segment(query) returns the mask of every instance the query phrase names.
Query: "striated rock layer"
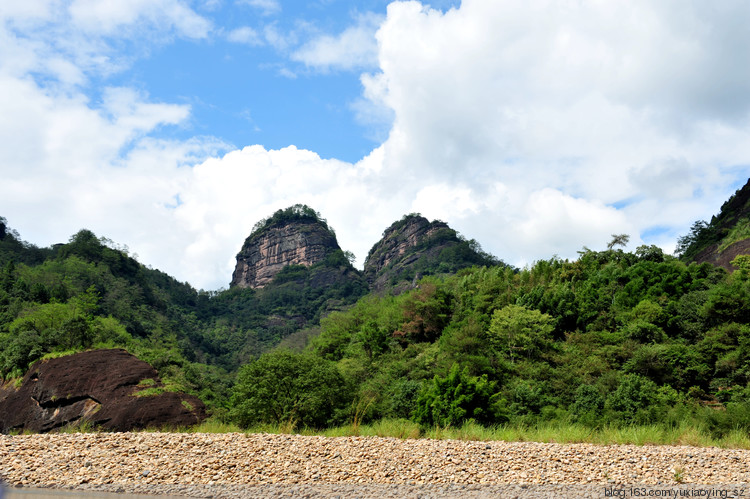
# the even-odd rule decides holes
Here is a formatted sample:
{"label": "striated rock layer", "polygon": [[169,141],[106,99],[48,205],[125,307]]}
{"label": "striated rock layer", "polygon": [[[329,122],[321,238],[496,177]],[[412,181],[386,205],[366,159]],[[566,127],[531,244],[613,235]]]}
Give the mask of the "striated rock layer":
{"label": "striated rock layer", "polygon": [[[411,286],[411,280],[418,280],[422,272],[434,270],[446,256],[444,250],[468,244],[459,239],[455,231],[442,221],[430,221],[419,215],[411,214],[394,223],[384,231],[382,239],[373,246],[365,260],[364,273],[373,290],[381,291],[391,286],[396,293]],[[480,258],[473,250],[469,250],[466,255],[471,262],[457,264],[463,266],[479,263]]]}
{"label": "striated rock layer", "polygon": [[20,387],[6,385],[0,388],[0,432],[21,431],[45,432],[84,421],[108,430],[125,431],[141,428],[169,426],[186,426],[198,423],[206,417],[204,404],[195,396],[180,393],[166,392],[153,367],[121,349],[89,351],[34,363],[22,380]]}
{"label": "striated rock layer", "polygon": [[[441,229],[449,229],[448,225],[441,221],[429,222],[425,217],[412,215],[399,222],[395,223],[385,230],[382,238],[370,251],[365,263],[365,272],[368,276],[376,274],[401,258],[407,253],[411,253],[411,250],[428,239]],[[412,255],[412,260],[416,260],[419,255]]]}
{"label": "striated rock layer", "polygon": [[231,282],[231,287],[252,288],[261,288],[273,280],[274,276],[285,267],[289,265],[301,265],[310,266],[323,260],[332,252],[340,249],[334,234],[318,221],[290,221],[289,222],[270,227],[248,238],[237,256],[237,263]]}

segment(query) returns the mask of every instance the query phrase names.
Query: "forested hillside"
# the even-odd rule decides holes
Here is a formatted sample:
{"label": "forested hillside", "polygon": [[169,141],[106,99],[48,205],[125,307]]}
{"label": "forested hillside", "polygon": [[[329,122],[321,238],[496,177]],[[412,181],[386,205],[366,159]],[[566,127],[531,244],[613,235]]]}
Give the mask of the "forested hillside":
{"label": "forested hillside", "polygon": [[[484,424],[565,421],[588,425],[673,424],[689,421],[716,434],[750,425],[750,276],[745,269],[730,274],[709,264],[686,264],[652,246],[640,246],[633,254],[613,249],[601,252],[583,251],[578,261],[543,260],[520,272],[505,267],[473,268],[443,279],[425,277],[414,290],[397,296],[366,296],[348,311],[331,314],[321,322],[321,332],[306,353],[272,352],[240,370],[234,397],[234,419],[246,425],[272,421],[322,426],[340,423],[355,416],[361,421],[388,418],[409,418],[424,427],[458,425],[470,419]],[[277,379],[288,379],[282,394],[275,384]]]}
{"label": "forested hillside", "polygon": [[78,231],[67,243],[41,249],[26,242],[0,217],[0,377],[7,380],[22,375],[32,362],[49,355],[57,356],[87,349],[122,347],[153,365],[170,388],[198,395],[211,406],[222,409],[228,402],[228,391],[238,367],[266,351],[294,332],[314,333],[322,312],[351,305],[367,291],[363,278],[347,286],[321,286],[319,280],[355,271],[341,249],[328,254],[325,259],[311,266],[293,265],[285,267],[264,290],[234,288],[218,292],[199,292],[186,283],[181,283],[160,271],[146,267],[127,254],[126,249],[87,230]]}
{"label": "forested hillside", "polygon": [[[371,254],[374,275],[395,275],[398,294],[382,288],[369,295],[364,275],[352,268],[347,253],[332,244],[313,261],[282,265],[261,288],[235,286],[221,292],[200,292],[134,260],[125,249],[84,229],[64,244],[42,249],[27,243],[0,218],[0,374],[7,381],[18,377],[36,359],[100,347],[123,347],[154,366],[168,387],[201,396],[216,418],[248,427],[268,423],[317,428],[387,419],[411,420],[424,428],[458,426],[465,422],[531,424],[543,421],[573,422],[587,426],[649,424],[678,425],[687,421],[718,436],[736,428],[750,429],[750,257],[738,256],[734,273],[708,263],[687,263],[653,246],[640,246],[633,254],[617,248],[628,236],[616,235],[605,251],[583,250],[575,262],[552,257],[519,271],[476,249],[444,225],[411,214],[389,228]],[[293,223],[319,224],[318,213],[300,205],[279,212],[256,227],[257,231],[283,229],[297,241],[291,248],[283,238],[274,243],[295,255],[306,253],[311,228],[284,228]],[[246,244],[237,261],[255,251]],[[487,266],[466,267],[476,257]],[[441,254],[451,258],[441,266]]]}

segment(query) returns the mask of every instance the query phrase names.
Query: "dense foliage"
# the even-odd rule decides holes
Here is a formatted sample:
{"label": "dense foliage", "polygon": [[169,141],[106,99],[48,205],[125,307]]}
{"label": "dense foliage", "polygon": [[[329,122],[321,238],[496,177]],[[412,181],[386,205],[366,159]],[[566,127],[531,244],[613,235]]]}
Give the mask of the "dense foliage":
{"label": "dense foliage", "polygon": [[[273,347],[289,334],[316,327],[323,312],[346,307],[368,291],[364,279],[337,279],[354,271],[344,252],[335,251],[323,261],[311,267],[293,266],[284,269],[271,284],[262,290],[234,289],[217,292],[197,291],[157,270],[147,268],[127,254],[127,250],[86,230],[79,231],[66,243],[43,250],[27,243],[0,217],[0,379],[17,378],[34,362],[46,355],[58,355],[93,348],[122,347],[153,365],[170,388],[196,394],[220,413],[229,405],[229,391],[236,369]],[[338,280],[346,284],[337,286],[326,286]]]}
{"label": "dense foliage", "polygon": [[443,279],[424,278],[416,290],[397,296],[369,296],[347,311],[330,314],[321,321],[321,332],[309,349],[318,357],[334,362],[355,387],[352,401],[369,400],[367,418],[410,418],[422,425],[455,425],[469,419],[487,423],[557,420],[577,421],[594,426],[605,424],[672,424],[695,417],[717,434],[750,421],[743,411],[750,410],[750,278],[745,270],[729,274],[708,264],[687,265],[652,246],[641,246],[634,254],[612,249],[603,252],[585,251],[577,261],[543,260],[522,271],[501,267],[472,268]]}
{"label": "dense foliage", "polygon": [[[590,426],[693,422],[719,436],[735,428],[750,430],[750,258],[739,257],[733,274],[709,264],[687,264],[653,246],[640,246],[633,254],[614,248],[626,240],[619,234],[604,252],[584,250],[575,262],[553,258],[520,270],[501,265],[475,266],[450,275],[424,277],[415,288],[398,295],[368,294],[363,280],[349,279],[349,287],[337,285],[336,275],[354,271],[343,252],[335,252],[314,267],[287,266],[267,288],[202,292],[140,264],[123,249],[83,229],[67,243],[43,250],[24,243],[2,218],[0,246],[0,373],[5,380],[20,375],[30,363],[45,355],[105,346],[121,346],[154,365],[170,386],[200,395],[217,413],[245,427],[265,423],[320,427],[351,421],[364,422],[387,418],[411,419],[423,427],[460,425],[468,420],[483,424],[570,421]],[[272,348],[301,333],[311,342],[300,341],[296,352]]]}
{"label": "dense foliage", "polygon": [[319,428],[345,421],[349,387],[334,363],[312,355],[299,355],[282,350],[264,354],[263,356],[240,369],[233,396],[231,416],[242,426],[250,426],[261,423],[285,424]]}
{"label": "dense foliage", "polygon": [[285,209],[279,209],[271,216],[260,220],[254,225],[248,238],[251,239],[270,228],[284,225],[293,222],[311,222],[319,224],[332,234],[335,234],[332,228],[328,226],[326,219],[323,218],[319,212],[304,204],[296,204]]}

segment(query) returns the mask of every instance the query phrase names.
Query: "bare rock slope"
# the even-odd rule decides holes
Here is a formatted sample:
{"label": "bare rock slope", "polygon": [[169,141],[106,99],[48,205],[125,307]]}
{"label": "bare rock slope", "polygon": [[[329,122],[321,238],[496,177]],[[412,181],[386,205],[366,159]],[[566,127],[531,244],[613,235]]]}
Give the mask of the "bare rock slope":
{"label": "bare rock slope", "polygon": [[736,269],[731,263],[737,256],[750,254],[750,178],[745,185],[734,193],[722,206],[719,213],[713,217],[710,222],[701,221],[694,223],[692,234],[683,239],[691,244],[683,249],[683,259],[700,263],[707,262],[724,268],[731,272]]}
{"label": "bare rock slope", "polygon": [[364,263],[364,274],[373,290],[380,291],[392,287],[397,292],[409,287],[413,281],[425,275],[455,272],[461,268],[477,265],[485,265],[502,263],[483,252],[475,240],[467,241],[445,223],[438,220],[432,222],[418,214],[409,214],[393,224],[383,232],[383,237],[371,249]]}
{"label": "bare rock slope", "polygon": [[252,288],[261,288],[268,284],[285,267],[291,265],[311,266],[325,259],[329,254],[340,249],[335,236],[326,225],[315,219],[294,218],[287,220],[280,220],[252,233],[247,239],[237,257],[237,262],[231,283],[231,287]]}
{"label": "bare rock slope", "polygon": [[24,377],[19,388],[9,384],[0,388],[0,432],[21,431],[45,432],[74,423],[85,421],[108,430],[123,431],[147,427],[182,426],[196,424],[206,417],[204,404],[195,396],[179,393],[165,392],[154,368],[121,349],[89,351],[34,363]]}

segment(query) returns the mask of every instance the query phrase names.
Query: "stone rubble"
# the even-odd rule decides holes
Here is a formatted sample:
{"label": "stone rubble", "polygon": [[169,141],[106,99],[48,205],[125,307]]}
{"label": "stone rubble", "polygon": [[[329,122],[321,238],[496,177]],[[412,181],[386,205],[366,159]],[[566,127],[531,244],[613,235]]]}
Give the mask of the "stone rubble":
{"label": "stone rubble", "polygon": [[[195,497],[449,497],[489,497],[501,494],[505,497],[551,497],[565,494],[605,496],[605,487],[622,489],[630,485],[695,489],[697,484],[725,489],[750,483],[750,450],[665,446],[566,444],[522,442],[492,442],[364,437],[335,437],[234,433],[222,434],[142,433],[112,433],[0,435],[0,476],[10,487],[25,487],[94,490],[117,492],[167,494]],[[750,487],[744,487],[744,496],[750,496]]]}

